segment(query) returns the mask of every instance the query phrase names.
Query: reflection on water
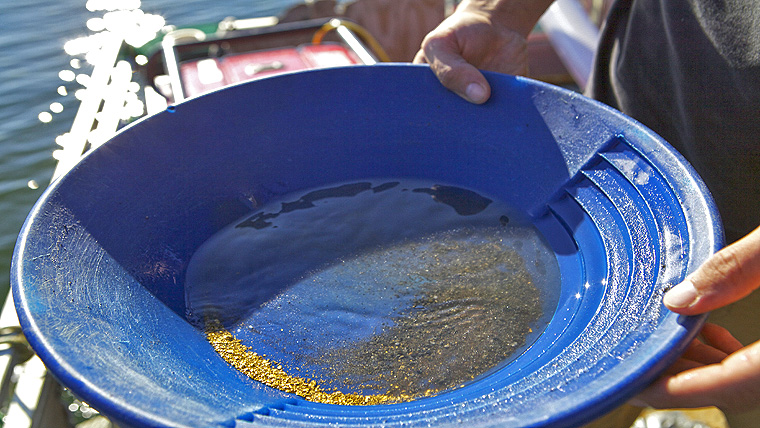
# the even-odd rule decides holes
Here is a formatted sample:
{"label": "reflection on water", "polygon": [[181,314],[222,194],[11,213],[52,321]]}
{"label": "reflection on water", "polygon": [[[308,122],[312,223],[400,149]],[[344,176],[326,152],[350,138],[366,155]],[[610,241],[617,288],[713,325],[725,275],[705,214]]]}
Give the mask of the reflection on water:
{"label": "reflection on water", "polygon": [[[275,213],[262,211],[240,223],[235,227],[252,227],[260,229],[273,225],[266,220],[275,218],[282,214],[301,209],[313,208],[317,202],[330,198],[352,197],[366,191],[377,193],[397,187],[401,183],[393,181],[374,186],[369,182],[362,182],[347,184],[329,188],[312,191],[291,202],[283,202],[279,211]],[[429,187],[411,189],[412,192],[429,194],[433,200],[451,206],[459,215],[473,215],[482,212],[492,201],[468,190],[450,186],[433,185]]]}
{"label": "reflection on water", "polygon": [[186,283],[187,317],[202,326],[208,320],[214,320],[216,332],[227,332],[225,337],[240,341],[242,348],[217,348],[229,362],[247,374],[252,365],[261,373],[262,357],[291,377],[273,387],[291,384],[295,378],[312,381],[322,395],[305,397],[319,401],[330,391],[362,397],[386,397],[367,403],[389,402],[413,399],[455,388],[509,360],[538,336],[552,315],[557,302],[559,283],[556,261],[534,228],[518,213],[498,201],[458,187],[408,180],[351,183],[310,191],[279,200],[219,231],[195,253],[188,268]]}

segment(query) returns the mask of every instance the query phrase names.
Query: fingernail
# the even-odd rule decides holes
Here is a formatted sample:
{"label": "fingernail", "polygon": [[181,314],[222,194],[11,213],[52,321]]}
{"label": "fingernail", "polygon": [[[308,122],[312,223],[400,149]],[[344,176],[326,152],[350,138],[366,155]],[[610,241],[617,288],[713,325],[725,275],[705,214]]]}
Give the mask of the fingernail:
{"label": "fingernail", "polygon": [[665,305],[672,308],[685,308],[693,305],[698,300],[699,295],[693,283],[688,279],[674,287],[667,292],[666,293],[663,299]]}
{"label": "fingernail", "polygon": [[470,83],[466,88],[465,94],[468,100],[474,103],[483,103],[486,97],[486,93],[485,89],[480,84],[474,83]]}

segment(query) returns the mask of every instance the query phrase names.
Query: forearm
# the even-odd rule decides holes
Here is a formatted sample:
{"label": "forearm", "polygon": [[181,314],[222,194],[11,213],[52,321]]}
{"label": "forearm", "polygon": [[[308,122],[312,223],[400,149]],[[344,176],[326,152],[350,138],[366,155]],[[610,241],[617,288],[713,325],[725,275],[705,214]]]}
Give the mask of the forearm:
{"label": "forearm", "polygon": [[457,9],[480,13],[485,15],[496,24],[512,29],[517,32],[526,37],[536,24],[541,16],[552,3],[555,0],[463,0],[459,5]]}

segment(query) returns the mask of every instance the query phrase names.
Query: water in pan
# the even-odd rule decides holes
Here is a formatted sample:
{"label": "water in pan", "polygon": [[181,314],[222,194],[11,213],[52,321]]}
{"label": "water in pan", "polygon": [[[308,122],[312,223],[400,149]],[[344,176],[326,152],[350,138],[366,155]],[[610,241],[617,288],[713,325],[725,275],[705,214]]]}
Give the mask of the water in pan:
{"label": "water in pan", "polygon": [[372,404],[402,401],[432,395],[458,386],[505,363],[536,339],[553,314],[559,293],[559,275],[554,255],[527,218],[500,201],[463,188],[415,180],[352,182],[303,192],[274,201],[216,233],[196,253],[189,264],[186,282],[187,315],[209,331],[209,340],[230,364],[257,380],[311,400],[344,404]]}

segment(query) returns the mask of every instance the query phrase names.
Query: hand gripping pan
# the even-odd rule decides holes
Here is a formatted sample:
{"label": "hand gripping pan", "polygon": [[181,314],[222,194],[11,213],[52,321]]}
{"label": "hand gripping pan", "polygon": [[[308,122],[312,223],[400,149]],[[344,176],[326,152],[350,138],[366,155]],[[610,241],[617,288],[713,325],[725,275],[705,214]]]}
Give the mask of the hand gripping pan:
{"label": "hand gripping pan", "polygon": [[[487,73],[494,95],[485,105],[471,105],[443,88],[426,66],[380,65],[298,72],[231,87],[177,105],[127,127],[50,186],[32,210],[19,237],[13,260],[12,285],[19,318],[30,343],[53,374],[68,388],[122,426],[432,426],[569,427],[587,422],[626,401],[659,376],[696,334],[704,318],[676,316],[661,305],[662,295],[722,245],[722,233],[714,203],[695,171],[660,137],[624,115],[571,91],[522,78]],[[254,380],[225,361],[188,317],[188,278],[192,276],[192,259],[207,241],[235,222],[273,219],[255,211],[295,194],[313,205],[327,201],[312,189],[350,189],[345,183],[370,183],[359,193],[399,179],[432,182],[484,195],[523,216],[541,237],[558,272],[556,287],[543,290],[551,302],[545,322],[510,359],[458,387],[409,401],[366,406],[328,404],[310,401]],[[333,327],[343,317],[315,318],[308,331],[340,332]],[[261,290],[255,283],[237,290],[241,303]],[[287,265],[300,259],[276,246],[275,259]],[[280,339],[290,344],[295,336],[284,329]],[[351,282],[353,278],[335,274],[337,283]],[[361,332],[343,328],[347,336]],[[456,345],[466,350],[466,339]]]}

